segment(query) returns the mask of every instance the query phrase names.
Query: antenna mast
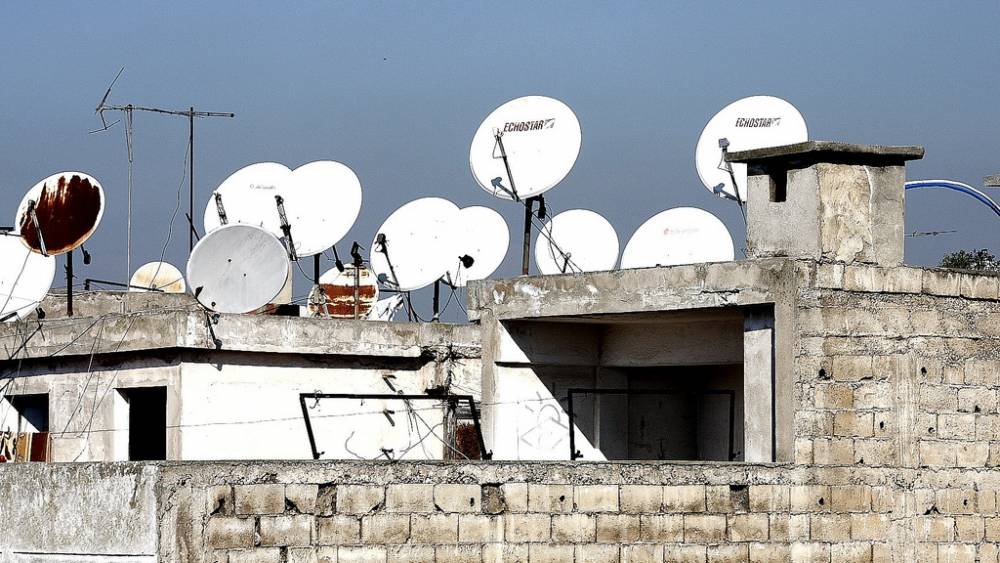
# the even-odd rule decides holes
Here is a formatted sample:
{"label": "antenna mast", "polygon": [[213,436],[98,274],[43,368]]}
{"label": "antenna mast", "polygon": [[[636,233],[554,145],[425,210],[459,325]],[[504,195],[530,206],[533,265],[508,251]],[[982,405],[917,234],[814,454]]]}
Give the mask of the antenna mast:
{"label": "antenna mast", "polygon": [[131,174],[132,162],[132,113],[137,111],[184,117],[188,119],[189,133],[188,137],[189,181],[189,210],[187,217],[189,224],[189,253],[193,249],[197,232],[193,224],[194,210],[194,122],[195,118],[221,117],[232,118],[236,115],[230,112],[220,112],[198,111],[192,106],[185,110],[173,110],[135,105],[131,104],[121,105],[108,104],[107,101],[113,87],[125,69],[124,65],[110,85],[94,111],[100,116],[103,128],[90,132],[94,133],[108,130],[121,120],[108,124],[103,113],[107,111],[119,111],[125,115],[127,126],[126,132],[129,164],[129,185],[127,249],[126,257],[127,267],[126,277],[131,276],[131,210],[132,178]]}

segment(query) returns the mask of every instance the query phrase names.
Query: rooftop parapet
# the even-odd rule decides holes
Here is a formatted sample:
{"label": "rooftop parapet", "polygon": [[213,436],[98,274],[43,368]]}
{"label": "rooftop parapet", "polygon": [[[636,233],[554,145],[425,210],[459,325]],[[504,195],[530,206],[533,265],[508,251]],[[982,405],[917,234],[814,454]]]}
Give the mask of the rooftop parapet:
{"label": "rooftop parapet", "polygon": [[813,259],[822,261],[896,266],[903,262],[905,162],[923,157],[924,148],[916,146],[890,146],[853,144],[825,141],[809,141],[804,143],[729,153],[726,161],[748,164],[747,222],[748,258],[784,257]]}

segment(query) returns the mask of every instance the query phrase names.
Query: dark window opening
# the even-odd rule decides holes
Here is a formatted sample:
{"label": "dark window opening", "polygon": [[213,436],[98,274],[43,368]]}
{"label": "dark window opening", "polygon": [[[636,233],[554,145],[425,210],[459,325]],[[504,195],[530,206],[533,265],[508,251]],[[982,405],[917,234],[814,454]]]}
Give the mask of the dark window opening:
{"label": "dark window opening", "polygon": [[780,170],[782,171],[775,171],[770,174],[770,202],[785,202],[787,197],[787,171]]}
{"label": "dark window opening", "polygon": [[18,414],[16,432],[47,432],[49,428],[49,413],[48,394],[15,395],[8,398],[12,408]]}
{"label": "dark window opening", "polygon": [[136,461],[159,460],[166,460],[166,387],[150,387],[146,388],[132,388],[119,390],[129,405],[128,428],[128,459]]}

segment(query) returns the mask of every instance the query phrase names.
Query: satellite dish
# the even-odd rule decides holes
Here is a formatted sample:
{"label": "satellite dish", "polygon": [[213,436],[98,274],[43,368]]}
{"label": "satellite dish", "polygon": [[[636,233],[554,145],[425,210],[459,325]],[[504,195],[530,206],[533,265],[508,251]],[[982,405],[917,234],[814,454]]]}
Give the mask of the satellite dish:
{"label": "satellite dish", "polygon": [[[312,316],[324,316],[353,319],[355,312],[354,290],[355,284],[355,267],[349,264],[344,266],[343,273],[335,268],[329,270],[322,275],[319,280],[319,287],[324,293],[326,313],[318,304],[310,303],[309,308]],[[366,318],[372,310],[374,304],[378,299],[379,293],[377,279],[374,273],[366,267],[361,267],[358,271],[358,318]]]}
{"label": "satellite dish", "polygon": [[[454,287],[464,287],[468,281],[483,279],[495,272],[506,256],[510,238],[508,226],[502,216],[493,209],[480,206],[472,206],[460,210],[456,218],[456,224],[454,228],[455,257],[445,276],[447,283]],[[470,258],[472,263],[466,266]]]}
{"label": "satellite dish", "polygon": [[281,291],[286,282],[289,266],[287,253],[281,242],[265,229],[250,225],[232,224],[218,228],[202,238],[192,251],[187,266],[187,279],[191,290],[199,302],[208,309],[222,313],[247,313],[258,309],[271,302]]}
{"label": "satellite dish", "polygon": [[[561,101],[543,96],[528,96],[512,100],[500,106],[487,116],[473,137],[470,152],[470,163],[473,175],[482,188],[496,197],[509,200],[521,200],[540,195],[555,186],[567,176],[578,157],[582,139],[579,121],[571,109]],[[502,149],[495,136],[501,133]],[[506,165],[503,156],[507,157]]]}
{"label": "satellite dish", "polygon": [[45,256],[30,250],[17,236],[0,236],[0,319],[12,320],[23,318],[35,310],[50,289],[55,273],[55,257]]}
{"label": "satellite dish", "polygon": [[129,284],[129,291],[140,292],[148,290],[140,288],[156,289],[166,293],[183,293],[187,290],[184,278],[180,271],[174,266],[165,262],[150,262],[138,268],[131,278]]}
{"label": "satellite dish", "polygon": [[[15,222],[19,229],[23,241],[32,251],[53,256],[69,252],[83,244],[96,229],[102,218],[105,204],[103,189],[96,179],[84,173],[71,171],[54,174],[33,186],[23,198],[17,212]],[[37,229],[29,209],[33,202],[34,216],[37,220]],[[42,241],[38,236],[38,228],[42,234]]]}
{"label": "satellite dish", "polygon": [[[269,162],[262,162],[249,165],[236,171],[222,182],[209,199],[204,216],[205,233],[210,233],[224,224],[245,224],[263,228],[276,237],[283,237],[275,196],[281,194],[279,190],[293,172],[283,164]],[[221,200],[221,206],[225,214],[225,223],[220,217],[220,206],[216,194]]]}
{"label": "satellite dish", "polygon": [[382,321],[392,321],[395,315],[403,306],[404,302],[404,298],[403,294],[397,293],[385,299],[381,299],[375,302],[373,307],[368,317],[369,320]]}
{"label": "satellite dish", "polygon": [[680,207],[658,213],[640,226],[626,245],[621,260],[621,268],[640,268],[698,263],[733,261],[734,257],[734,245],[730,234],[722,221],[709,212],[694,207]]}
{"label": "satellite dish", "polygon": [[535,244],[535,261],[539,272],[543,275],[578,272],[600,271],[613,269],[618,260],[619,244],[616,232],[611,224],[602,216],[592,211],[581,209],[573,209],[561,213],[551,218],[545,225]]}
{"label": "satellite dish", "polygon": [[[354,172],[344,164],[332,161],[316,161],[295,168],[280,189],[297,256],[309,256],[321,253],[341,240],[355,223],[361,207],[362,191],[360,181]],[[272,197],[270,212],[275,215],[276,208]]]}
{"label": "satellite dish", "polygon": [[[729,143],[725,150],[732,152],[792,144],[809,140],[805,119],[792,104],[780,98],[768,96],[754,96],[741,99],[728,105],[712,117],[702,132],[697,144],[695,157],[697,172],[705,187],[721,197],[736,199],[736,191],[729,173],[723,165],[723,149],[720,145],[720,139],[726,139]],[[745,202],[747,195],[747,168],[745,163],[730,163],[738,186],[740,199]]]}
{"label": "satellite dish", "polygon": [[[443,276],[459,255],[453,250],[455,243],[453,234],[458,208],[454,203],[442,198],[428,197],[412,201],[395,210],[379,228],[370,248],[370,264],[378,279],[388,287],[402,291],[410,291],[432,284]],[[385,240],[384,246],[380,240],[381,235]]]}

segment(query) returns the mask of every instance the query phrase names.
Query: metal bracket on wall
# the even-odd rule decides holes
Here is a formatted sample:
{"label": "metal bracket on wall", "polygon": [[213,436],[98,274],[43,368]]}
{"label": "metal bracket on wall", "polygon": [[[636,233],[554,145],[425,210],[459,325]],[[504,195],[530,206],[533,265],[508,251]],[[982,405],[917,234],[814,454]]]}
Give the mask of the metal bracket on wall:
{"label": "metal bracket on wall", "polygon": [[318,460],[323,453],[318,450],[306,400],[313,399],[318,403],[319,399],[392,400],[422,400],[445,401],[452,405],[462,402],[468,403],[476,432],[482,459],[487,460],[492,459],[492,452],[486,450],[478,413],[473,395],[418,395],[396,394],[337,394],[315,393],[299,393],[299,400],[312,454],[314,460]]}

